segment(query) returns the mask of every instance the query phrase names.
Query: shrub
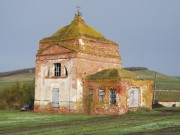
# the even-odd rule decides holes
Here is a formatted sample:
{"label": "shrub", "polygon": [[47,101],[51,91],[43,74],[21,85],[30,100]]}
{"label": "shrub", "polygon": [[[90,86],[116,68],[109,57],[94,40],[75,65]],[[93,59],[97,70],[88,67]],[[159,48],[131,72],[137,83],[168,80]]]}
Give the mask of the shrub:
{"label": "shrub", "polygon": [[89,97],[89,96],[86,92],[83,96],[83,107],[84,113],[90,115],[93,107],[93,104]]}
{"label": "shrub", "polygon": [[1,90],[0,91],[0,109],[19,109],[22,105],[27,104],[32,104],[33,106],[34,100],[34,81],[32,82],[17,82],[14,84]]}

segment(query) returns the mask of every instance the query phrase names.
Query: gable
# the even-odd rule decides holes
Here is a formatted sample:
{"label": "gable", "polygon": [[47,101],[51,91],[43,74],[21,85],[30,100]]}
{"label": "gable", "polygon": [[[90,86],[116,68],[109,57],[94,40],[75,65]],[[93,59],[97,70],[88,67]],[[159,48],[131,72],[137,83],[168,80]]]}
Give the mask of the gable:
{"label": "gable", "polygon": [[52,45],[46,48],[41,52],[40,51],[39,55],[47,55],[58,54],[62,54],[74,52],[74,51],[68,49],[58,45]]}

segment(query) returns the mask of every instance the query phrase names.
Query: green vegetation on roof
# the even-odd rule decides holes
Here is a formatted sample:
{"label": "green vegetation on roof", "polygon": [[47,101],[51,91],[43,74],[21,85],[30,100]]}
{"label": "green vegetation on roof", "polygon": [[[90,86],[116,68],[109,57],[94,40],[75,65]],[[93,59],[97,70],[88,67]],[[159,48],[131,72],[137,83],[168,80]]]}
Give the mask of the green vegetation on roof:
{"label": "green vegetation on roof", "polygon": [[86,24],[82,17],[79,15],[75,15],[74,20],[70,23],[72,24],[63,27],[57,31],[50,37],[45,38],[41,41],[48,41],[46,40],[51,41],[55,40],[57,41],[73,39],[82,38],[90,39],[95,40],[101,42],[116,44],[117,43],[111,42],[113,41],[108,40],[99,32],[97,30]]}
{"label": "green vegetation on roof", "polygon": [[108,79],[121,78],[125,78],[136,79],[137,77],[135,74],[129,71],[128,71],[121,69],[111,68],[113,69],[109,69],[103,70],[92,75],[89,75],[87,78],[91,80],[102,79]]}
{"label": "green vegetation on roof", "polygon": [[77,35],[78,36],[88,35],[101,38],[104,38],[104,36],[99,32],[93,28],[87,25],[84,21],[81,16],[77,15],[76,14],[74,19],[71,23],[71,24],[62,28],[53,34],[52,37],[57,36],[61,37],[62,36],[69,37]]}

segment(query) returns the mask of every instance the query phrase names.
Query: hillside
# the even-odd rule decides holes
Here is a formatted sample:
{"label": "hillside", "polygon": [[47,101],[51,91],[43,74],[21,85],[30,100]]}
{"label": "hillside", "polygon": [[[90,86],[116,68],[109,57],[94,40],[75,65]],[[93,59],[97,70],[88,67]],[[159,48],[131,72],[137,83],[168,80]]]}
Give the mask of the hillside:
{"label": "hillside", "polygon": [[[171,77],[148,69],[143,67],[130,67],[126,68],[123,68],[137,74],[139,80],[140,79],[149,79],[153,80],[155,85],[156,85],[156,90],[164,90],[162,91],[156,91],[155,93],[156,99],[161,100],[172,100],[179,100],[180,94],[179,89],[180,91],[180,77]],[[17,70],[13,71],[0,73],[0,89],[1,89],[19,81],[20,82],[28,82],[33,81],[35,76],[34,69],[35,68],[29,68],[27,69]],[[172,90],[170,91],[163,91],[165,90]],[[172,91],[174,90],[179,90],[177,91]],[[156,80],[155,77],[155,73],[156,75]]]}
{"label": "hillside", "polygon": [[134,67],[136,68],[130,67],[132,68],[126,68],[124,69],[129,70],[137,74],[139,79],[150,79],[154,81],[154,89],[156,90],[155,95],[155,99],[159,101],[179,101],[180,99],[180,77],[173,77],[162,74],[155,71],[149,70],[146,68],[142,68]]}
{"label": "hillside", "polygon": [[130,67],[126,68],[123,68],[130,71],[138,75],[138,79],[148,79],[153,80],[156,85],[156,89],[180,89],[180,77],[173,77],[162,74],[156,71],[153,71],[143,67]]}
{"label": "hillside", "polygon": [[21,74],[12,75],[4,77],[0,77],[0,89],[15,83],[18,82],[29,82],[34,80],[34,78],[35,74],[33,73],[19,73]]}
{"label": "hillside", "polygon": [[24,69],[21,69],[12,71],[4,72],[0,72],[0,89],[15,83],[18,82],[28,82],[33,81],[35,73],[35,68],[28,68]]}
{"label": "hillside", "polygon": [[28,68],[24,69],[21,69],[12,71],[4,72],[0,72],[0,77],[4,77],[16,75],[20,74],[29,73],[35,73],[35,68]]}
{"label": "hillside", "polygon": [[[138,75],[138,78],[141,79],[150,79],[154,81],[156,85],[156,89],[180,89],[180,77],[173,77],[162,74],[155,71],[149,70],[148,68],[144,67],[128,67],[123,69],[131,71]],[[5,87],[3,86],[8,86],[10,84],[14,83],[18,81],[32,81],[34,79],[35,69],[33,68],[28,68],[26,69],[17,70],[6,72],[0,72],[0,88]],[[156,80],[155,77],[155,73],[156,75]]]}
{"label": "hillside", "polygon": [[168,76],[157,72],[156,71],[148,70],[140,70],[136,71],[131,71],[138,75],[138,78],[141,79],[149,79],[153,80],[156,85],[156,89],[180,89],[180,78]]}

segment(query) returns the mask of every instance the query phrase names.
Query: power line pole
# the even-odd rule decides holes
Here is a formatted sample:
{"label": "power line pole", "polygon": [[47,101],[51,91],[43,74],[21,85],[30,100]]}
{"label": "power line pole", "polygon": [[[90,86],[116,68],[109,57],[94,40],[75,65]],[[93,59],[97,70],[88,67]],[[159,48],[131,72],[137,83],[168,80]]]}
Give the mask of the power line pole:
{"label": "power line pole", "polygon": [[154,80],[154,84],[153,97],[153,104],[155,104],[156,96],[155,98],[156,85],[157,72],[155,72]]}

